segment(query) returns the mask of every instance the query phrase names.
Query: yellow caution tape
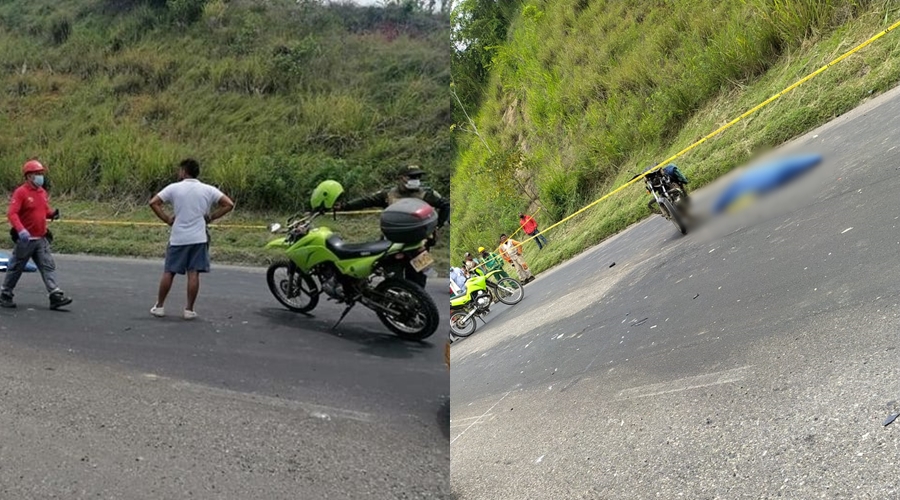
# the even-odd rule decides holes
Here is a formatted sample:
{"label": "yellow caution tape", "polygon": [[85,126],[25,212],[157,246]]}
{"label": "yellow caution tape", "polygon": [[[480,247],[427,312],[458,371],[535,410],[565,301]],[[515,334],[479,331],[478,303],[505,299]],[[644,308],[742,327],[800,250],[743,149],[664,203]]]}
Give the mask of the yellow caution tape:
{"label": "yellow caution tape", "polygon": [[[85,225],[125,226],[137,226],[164,227],[168,225],[161,222],[129,221],[103,220],[78,219],[60,219],[54,223]],[[208,226],[212,228],[233,229],[267,229],[266,225],[225,224],[214,224]],[[381,210],[366,210],[364,211],[357,211],[337,212],[342,215],[361,215],[380,214]]]}

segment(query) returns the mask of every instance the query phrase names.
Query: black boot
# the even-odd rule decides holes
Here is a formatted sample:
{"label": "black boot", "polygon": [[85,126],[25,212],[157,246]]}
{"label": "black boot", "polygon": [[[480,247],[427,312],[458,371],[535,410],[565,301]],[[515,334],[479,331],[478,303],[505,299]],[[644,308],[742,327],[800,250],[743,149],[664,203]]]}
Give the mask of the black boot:
{"label": "black boot", "polygon": [[66,296],[63,291],[57,291],[50,294],[50,309],[55,310],[61,307],[71,304],[72,300],[71,298]]}
{"label": "black boot", "polygon": [[13,300],[13,296],[8,293],[0,293],[0,307],[7,308],[14,308],[17,306]]}

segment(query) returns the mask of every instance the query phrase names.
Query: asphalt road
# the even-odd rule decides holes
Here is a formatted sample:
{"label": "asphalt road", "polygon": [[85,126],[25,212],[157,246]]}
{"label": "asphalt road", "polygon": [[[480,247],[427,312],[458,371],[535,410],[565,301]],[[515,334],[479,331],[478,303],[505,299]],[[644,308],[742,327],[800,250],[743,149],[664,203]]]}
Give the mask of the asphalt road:
{"label": "asphalt road", "polygon": [[[900,257],[900,144],[900,92],[894,90],[792,143],[789,150],[821,152],[827,160],[812,176],[737,215],[712,220],[695,233],[682,237],[671,223],[654,216],[529,283],[523,303],[498,312],[471,337],[452,344],[451,459],[453,497],[467,499],[608,498],[899,498],[900,423],[883,426],[886,416],[900,409],[900,351],[898,347]],[[720,185],[694,193],[699,205],[708,204]]]}
{"label": "asphalt road", "polygon": [[[442,355],[446,337],[439,332],[423,343],[405,342],[391,335],[367,308],[355,308],[335,331],[330,330],[343,308],[322,302],[310,318],[283,310],[268,291],[263,270],[219,266],[203,277],[196,322],[181,319],[185,280],[177,280],[166,306],[168,318],[150,316],[162,262],[57,256],[61,286],[76,299],[67,311],[50,311],[38,274],[25,274],[17,289],[18,309],[0,312],[0,498],[393,498],[447,498],[449,494],[449,375]],[[434,297],[444,299],[443,286],[430,285]]]}

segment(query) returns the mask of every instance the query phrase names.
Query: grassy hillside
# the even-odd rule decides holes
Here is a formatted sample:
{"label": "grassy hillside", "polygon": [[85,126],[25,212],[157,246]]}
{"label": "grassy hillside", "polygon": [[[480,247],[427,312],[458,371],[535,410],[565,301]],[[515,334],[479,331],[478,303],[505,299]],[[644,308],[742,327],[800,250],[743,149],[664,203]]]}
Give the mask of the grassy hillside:
{"label": "grassy hillside", "polygon": [[143,201],[174,177],[174,165],[185,156],[197,157],[205,167],[202,177],[218,185],[235,198],[241,208],[290,210],[305,203],[314,184],[327,177],[339,179],[354,197],[391,181],[398,165],[417,162],[432,174],[430,183],[447,195],[452,149],[448,126],[452,110],[446,91],[449,81],[449,20],[445,17],[402,6],[387,8],[326,5],[310,0],[12,0],[0,3],[0,192],[13,188],[20,180],[19,168],[26,157],[37,156],[51,168],[52,194],[74,200]]}
{"label": "grassy hillside", "polygon": [[[545,228],[629,179],[634,173],[669,156],[896,21],[900,12],[891,2],[807,0],[721,2],[701,0],[695,2],[572,0],[546,1],[523,1],[518,16],[512,23],[506,43],[494,49],[490,80],[474,121],[487,146],[470,134],[463,139],[452,184],[454,204],[452,254],[455,263],[464,251],[496,242],[499,233],[516,229],[518,211],[544,208],[538,219]],[[697,188],[740,164],[761,148],[777,145],[858,105],[864,99],[894,86],[900,79],[900,33],[892,33],[875,45],[848,59],[717,138],[702,145],[677,162]],[[645,192],[634,186],[548,234],[553,244],[539,254],[532,245],[530,263],[539,270],[554,265],[647,215]]]}

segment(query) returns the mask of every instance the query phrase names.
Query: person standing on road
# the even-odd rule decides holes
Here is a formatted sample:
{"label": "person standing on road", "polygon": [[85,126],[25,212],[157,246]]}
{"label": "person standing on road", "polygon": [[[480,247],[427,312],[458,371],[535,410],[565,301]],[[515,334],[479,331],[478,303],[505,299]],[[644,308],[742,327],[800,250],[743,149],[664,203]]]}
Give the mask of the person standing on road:
{"label": "person standing on road", "polygon": [[[157,217],[172,228],[166,252],[164,272],[159,285],[157,302],[150,311],[153,316],[160,317],[165,316],[164,303],[171,288],[176,274],[187,274],[187,302],[182,317],[187,320],[195,319],[197,315],[194,308],[200,285],[200,273],[209,272],[210,268],[208,224],[224,216],[233,210],[234,202],[217,188],[199,181],[200,166],[198,162],[192,159],[184,159],[179,166],[179,181],[167,186],[150,200],[150,206]],[[164,202],[173,205],[174,216],[167,214],[163,208]]]}
{"label": "person standing on road", "polygon": [[0,292],[0,306],[7,308],[16,308],[13,292],[29,260],[33,259],[39,270],[49,295],[50,308],[54,310],[70,304],[72,300],[58,287],[55,262],[52,256],[48,238],[47,219],[59,219],[59,211],[51,209],[46,191],[42,187],[45,181],[45,168],[38,160],[29,160],[21,168],[26,181],[14,191],[8,208],[7,217],[15,237],[15,244]]}
{"label": "person standing on road", "polygon": [[541,233],[535,220],[532,216],[523,213],[519,213],[519,223],[525,233],[532,237],[539,247],[539,250],[542,250],[543,246],[547,245],[548,241]]}
{"label": "person standing on road", "polygon": [[523,257],[523,252],[521,243],[508,237],[505,233],[500,236],[500,249],[504,259],[515,267],[520,280],[524,284],[534,280],[535,279]]}

